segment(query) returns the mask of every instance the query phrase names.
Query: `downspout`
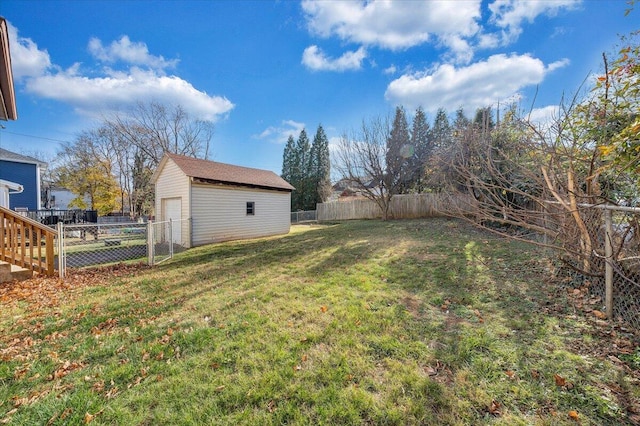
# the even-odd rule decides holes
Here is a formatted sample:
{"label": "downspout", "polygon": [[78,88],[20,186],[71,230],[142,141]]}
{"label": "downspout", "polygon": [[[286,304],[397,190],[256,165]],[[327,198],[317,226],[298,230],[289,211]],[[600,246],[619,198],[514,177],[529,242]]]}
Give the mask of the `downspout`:
{"label": "downspout", "polygon": [[36,166],[36,189],[37,199],[36,210],[39,210],[43,208],[42,204],[41,193],[41,169],[39,164],[37,165]]}

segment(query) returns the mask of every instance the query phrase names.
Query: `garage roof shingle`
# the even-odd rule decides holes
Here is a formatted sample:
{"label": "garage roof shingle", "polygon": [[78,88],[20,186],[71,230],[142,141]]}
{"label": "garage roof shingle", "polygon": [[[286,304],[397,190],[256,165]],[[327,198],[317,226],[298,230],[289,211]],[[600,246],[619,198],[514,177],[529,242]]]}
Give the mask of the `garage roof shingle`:
{"label": "garage roof shingle", "polygon": [[291,191],[296,189],[282,178],[273,172],[266,170],[245,167],[227,164],[180,155],[167,153],[166,155],[189,177],[220,183],[267,188],[271,188]]}

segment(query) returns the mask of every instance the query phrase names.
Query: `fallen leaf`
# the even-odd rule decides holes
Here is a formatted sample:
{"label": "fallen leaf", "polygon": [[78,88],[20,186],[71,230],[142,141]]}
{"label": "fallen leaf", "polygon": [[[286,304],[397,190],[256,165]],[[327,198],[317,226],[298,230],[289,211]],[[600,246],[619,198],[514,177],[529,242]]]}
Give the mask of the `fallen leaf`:
{"label": "fallen leaf", "polygon": [[106,392],[105,397],[108,399],[115,397],[118,393],[119,390],[117,386],[114,386]]}
{"label": "fallen leaf", "polygon": [[541,378],[540,377],[540,372],[537,370],[533,369],[532,368],[531,373],[532,378],[537,379]]}
{"label": "fallen leaf", "polygon": [[221,385],[215,388],[216,392],[220,392],[224,390],[225,389],[225,385]]}
{"label": "fallen leaf", "polygon": [[425,368],[425,372],[430,376],[436,376],[438,373],[436,369],[430,366],[428,366]]}
{"label": "fallen leaf", "polygon": [[604,313],[598,310],[593,310],[592,312],[597,318],[602,319],[607,319],[607,315]]}
{"label": "fallen leaf", "polygon": [[299,365],[295,365],[297,366],[294,366],[294,371],[299,371],[303,368]]}
{"label": "fallen leaf", "polygon": [[93,390],[96,392],[102,392],[104,389],[105,385],[104,381],[100,380],[100,381],[95,382],[92,387],[92,391]]}
{"label": "fallen leaf", "polygon": [[322,305],[320,309],[323,313],[327,312],[328,309],[327,306],[323,305],[323,307]]}
{"label": "fallen leaf", "polygon": [[489,413],[493,415],[498,416],[501,414],[500,409],[501,405],[498,401],[494,400],[493,400],[488,408]]}
{"label": "fallen leaf", "polygon": [[557,374],[554,374],[554,377],[556,386],[563,387],[566,385],[566,379]]}
{"label": "fallen leaf", "polygon": [[572,410],[568,412],[569,419],[570,418],[575,421],[579,421],[579,415],[577,411],[573,410]]}
{"label": "fallen leaf", "polygon": [[515,372],[511,370],[508,370],[504,373],[510,378],[508,379],[512,379],[512,380],[516,378],[516,376]]}
{"label": "fallen leaf", "polygon": [[67,408],[61,413],[60,418],[62,420],[63,420],[70,415],[73,411],[71,408]]}
{"label": "fallen leaf", "polygon": [[302,362],[306,362],[308,357],[306,354],[303,354],[301,358]]}
{"label": "fallen leaf", "polygon": [[88,412],[85,413],[84,419],[84,423],[87,424],[93,421],[98,415],[102,413],[104,409],[101,410],[94,414],[93,415]]}

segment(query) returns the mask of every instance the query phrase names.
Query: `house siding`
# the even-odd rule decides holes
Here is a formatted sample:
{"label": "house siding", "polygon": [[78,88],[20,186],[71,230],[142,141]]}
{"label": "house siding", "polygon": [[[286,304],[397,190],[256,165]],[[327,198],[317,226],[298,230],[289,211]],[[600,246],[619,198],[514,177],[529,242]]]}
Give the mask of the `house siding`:
{"label": "house siding", "polygon": [[190,234],[190,225],[188,220],[183,220],[190,218],[190,180],[171,159],[168,159],[164,165],[157,179],[156,184],[155,215],[156,221],[163,221],[169,219],[163,217],[164,213],[162,209],[162,200],[170,198],[181,198],[181,219],[183,219],[181,223],[181,234],[183,241],[183,245],[187,247],[191,247]]}
{"label": "house siding", "polygon": [[37,164],[32,164],[0,160],[0,179],[6,180],[20,184],[24,187],[24,191],[19,194],[11,194],[9,197],[10,209],[20,208],[27,208],[30,210],[39,210],[39,181],[38,176],[39,172]]}
{"label": "house siding", "polygon": [[[288,233],[290,229],[290,192],[286,191],[265,190],[253,189],[237,186],[192,184],[192,241],[194,246],[223,241],[284,234]],[[246,215],[246,202],[254,202],[255,210],[254,215]]]}

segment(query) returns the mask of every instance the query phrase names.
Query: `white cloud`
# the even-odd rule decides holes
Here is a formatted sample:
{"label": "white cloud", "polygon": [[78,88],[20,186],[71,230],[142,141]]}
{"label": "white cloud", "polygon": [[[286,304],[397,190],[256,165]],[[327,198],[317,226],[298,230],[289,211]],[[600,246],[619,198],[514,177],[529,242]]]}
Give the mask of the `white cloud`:
{"label": "white cloud", "polygon": [[517,39],[522,32],[522,25],[525,21],[531,23],[540,15],[554,16],[563,9],[571,10],[581,3],[582,0],[556,0],[552,1],[544,0],[529,0],[525,2],[518,0],[496,0],[488,6],[492,14],[491,18],[491,22],[505,30],[502,34],[502,43],[507,44]]}
{"label": "white cloud", "polygon": [[556,121],[560,118],[560,107],[557,105],[551,105],[540,108],[536,108],[531,111],[528,115],[528,119],[531,124],[542,129],[547,129]]}
{"label": "white cloud", "polygon": [[393,1],[389,0],[373,1],[324,1],[304,0],[302,6],[309,30],[314,34],[325,38],[336,36],[343,40],[364,45],[373,45],[392,50],[406,49],[429,41],[434,35],[445,43],[454,35],[465,37],[473,36],[479,29],[477,22],[480,18],[481,0],[473,0],[462,2],[428,1]]}
{"label": "white cloud", "polygon": [[563,59],[552,63],[547,66],[547,70],[550,72],[554,71],[554,70],[562,68],[569,65],[570,61],[567,57]]}
{"label": "white cloud", "polygon": [[361,68],[362,62],[366,57],[367,53],[363,46],[356,51],[347,51],[340,57],[336,59],[327,57],[316,45],[312,45],[304,50],[302,58],[302,64],[308,68],[315,71],[340,71],[357,70]]}
{"label": "white cloud", "polygon": [[389,75],[395,74],[397,71],[397,67],[393,64],[387,68],[383,70],[383,73]]}
{"label": "white cloud", "polygon": [[[151,55],[144,43],[132,43],[126,35],[106,47],[95,37],[89,43],[89,49],[94,56],[105,62],[122,62],[139,65],[120,70],[105,68],[100,71],[101,76],[83,75],[80,62],[64,70],[52,63],[48,52],[39,48],[33,41],[27,38],[19,37],[17,29],[9,24],[13,73],[16,81],[23,84],[27,92],[40,97],[65,103],[81,114],[99,118],[109,112],[126,109],[140,102],[152,101],[170,105],[180,105],[195,118],[214,121],[227,114],[235,107],[226,97],[209,95],[205,92],[197,89],[190,83],[175,75],[167,76],[162,69],[175,65],[176,61],[167,61],[161,56]],[[149,67],[143,70],[138,66]]]}
{"label": "white cloud", "polygon": [[301,132],[305,127],[305,123],[297,122],[293,120],[283,120],[280,126],[271,126],[267,128],[259,134],[252,136],[256,139],[266,140],[271,142],[285,144],[290,136],[293,136],[294,140],[296,140]]}
{"label": "white cloud", "polygon": [[453,111],[462,106],[467,110],[474,110],[513,97],[523,88],[540,83],[548,73],[568,62],[560,61],[547,66],[539,59],[526,55],[508,55],[500,54],[489,57],[486,61],[478,62],[468,66],[457,68],[449,64],[443,64],[430,71],[403,75],[389,84],[385,94],[386,99],[395,104],[400,104],[410,109],[420,106],[429,111],[434,111],[440,107]]}
{"label": "white cloud", "polygon": [[43,75],[51,66],[51,62],[49,54],[46,50],[39,50],[38,45],[28,38],[20,37],[17,28],[8,23],[8,28],[12,66],[12,73],[14,78],[17,82],[27,77]]}
{"label": "white cloud", "polygon": [[313,35],[323,38],[337,37],[341,41],[397,51],[428,43],[446,49],[445,60],[459,64],[467,64],[472,61],[476,48],[493,49],[507,45],[517,40],[523,30],[524,22],[532,22],[541,15],[553,16],[564,10],[574,10],[583,0],[493,0],[487,4],[489,17],[483,25],[482,0],[448,1],[337,0],[330,1],[314,0],[303,0],[302,7],[308,31]]}
{"label": "white cloud", "polygon": [[88,50],[95,58],[103,62],[112,63],[120,61],[133,65],[142,66],[147,66],[153,69],[162,69],[175,67],[178,61],[177,59],[171,60],[167,60],[162,56],[155,56],[150,54],[146,44],[142,42],[132,42],[127,35],[123,35],[120,39],[112,42],[106,48],[99,39],[94,37],[88,42]]}
{"label": "white cloud", "polygon": [[63,72],[42,76],[28,80],[26,86],[28,91],[39,96],[63,102],[73,106],[78,113],[99,116],[109,111],[118,110],[144,100],[174,105],[178,104],[195,117],[202,119],[214,121],[220,116],[229,112],[234,106],[227,98],[216,96],[210,96],[204,92],[196,90],[190,83],[176,76],[162,76],[152,72],[133,68],[127,72],[115,73],[108,77],[91,78],[77,74],[76,68],[72,68]]}

